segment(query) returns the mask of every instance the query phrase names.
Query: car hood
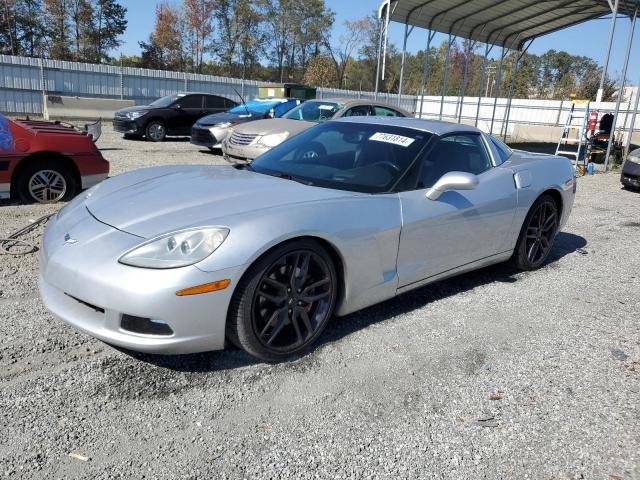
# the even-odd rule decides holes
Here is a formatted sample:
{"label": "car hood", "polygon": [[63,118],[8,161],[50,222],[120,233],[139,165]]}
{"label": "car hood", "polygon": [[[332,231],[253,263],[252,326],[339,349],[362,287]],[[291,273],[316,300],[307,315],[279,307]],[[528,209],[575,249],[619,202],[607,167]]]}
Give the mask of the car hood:
{"label": "car hood", "polygon": [[358,195],[354,193],[308,186],[292,181],[244,170],[238,170],[231,166],[192,165],[157,167],[138,170],[107,179],[91,192],[85,201],[86,208],[97,220],[123,231],[145,238],[150,238],[167,232],[199,225],[225,225],[225,219],[252,211],[263,210],[285,205]]}
{"label": "car hood", "polygon": [[264,135],[287,132],[292,136],[317,124],[316,123],[299,120],[294,120],[283,118],[274,118],[249,122],[240,126],[234,127],[234,131],[242,134],[259,135]]}
{"label": "car hood", "polygon": [[129,112],[133,112],[149,110],[153,108],[155,108],[149,105],[137,105],[135,106],[127,107],[119,110],[115,113],[117,114],[119,113],[124,114]]}
{"label": "car hood", "polygon": [[212,126],[220,123],[227,122],[242,122],[251,120],[253,118],[261,118],[249,116],[245,113],[236,113],[222,112],[219,113],[208,115],[199,119],[196,123],[196,125],[201,126]]}

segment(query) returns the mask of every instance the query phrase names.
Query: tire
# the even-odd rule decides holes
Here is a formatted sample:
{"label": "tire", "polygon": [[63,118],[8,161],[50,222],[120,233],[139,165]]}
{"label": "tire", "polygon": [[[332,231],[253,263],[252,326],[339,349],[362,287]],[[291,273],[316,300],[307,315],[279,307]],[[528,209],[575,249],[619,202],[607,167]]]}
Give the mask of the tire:
{"label": "tire", "polygon": [[313,239],[302,239],[283,244],[266,253],[249,268],[236,288],[230,304],[226,327],[227,337],[236,345],[255,357],[268,361],[280,361],[307,351],[319,337],[330,320],[335,307],[338,287],[335,265],[329,254]]}
{"label": "tire", "polygon": [[68,201],[76,195],[78,187],[75,177],[72,171],[62,163],[54,161],[43,162],[39,160],[30,162],[25,169],[20,172],[17,179],[17,193],[21,201],[25,203],[55,203],[59,201]]}
{"label": "tire", "polygon": [[155,142],[161,142],[165,140],[166,136],[166,128],[164,124],[159,121],[155,120],[148,123],[145,129],[145,135],[148,140]]}
{"label": "tire", "polygon": [[512,262],[517,269],[527,271],[537,269],[545,262],[552,248],[558,229],[559,215],[558,206],[552,196],[546,194],[539,197],[533,204],[524,221],[512,258]]}

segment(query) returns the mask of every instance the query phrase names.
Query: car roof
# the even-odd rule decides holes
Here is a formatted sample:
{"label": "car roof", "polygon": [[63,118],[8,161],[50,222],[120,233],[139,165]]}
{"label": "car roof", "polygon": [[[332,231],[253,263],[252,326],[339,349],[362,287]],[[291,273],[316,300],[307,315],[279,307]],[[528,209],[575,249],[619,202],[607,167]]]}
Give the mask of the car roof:
{"label": "car roof", "polygon": [[334,98],[317,98],[308,100],[305,103],[317,101],[318,102],[331,102],[340,104],[342,106],[341,110],[342,110],[356,106],[365,105],[377,106],[389,108],[402,113],[410,117],[411,113],[399,106],[373,100],[367,99],[356,99]]}
{"label": "car roof", "polygon": [[402,127],[425,131],[431,133],[438,135],[442,135],[455,132],[472,132],[477,133],[482,131],[475,127],[467,125],[449,122],[432,120],[421,119],[410,117],[387,117],[365,116],[354,116],[352,117],[344,117],[330,121],[335,122],[346,122],[361,123],[377,125],[385,125]]}

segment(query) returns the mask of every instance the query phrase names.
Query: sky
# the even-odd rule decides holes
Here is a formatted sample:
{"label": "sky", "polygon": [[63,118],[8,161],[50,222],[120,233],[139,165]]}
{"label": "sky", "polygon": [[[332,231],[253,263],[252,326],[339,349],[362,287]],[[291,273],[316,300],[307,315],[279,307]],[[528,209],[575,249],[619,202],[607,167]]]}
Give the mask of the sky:
{"label": "sky", "polygon": [[[541,54],[550,49],[563,50],[571,54],[589,56],[602,65],[606,53],[609,24],[608,18],[588,22],[538,38],[534,41],[529,50],[530,53]],[[137,42],[147,39],[153,28],[155,7],[159,0],[121,0],[122,4],[128,9],[127,18],[129,22],[127,31],[122,38],[124,43],[114,54],[121,52],[127,56],[141,53]],[[338,37],[344,30],[344,21],[359,19],[380,7],[381,0],[325,0],[327,6],[337,14],[333,34]],[[608,72],[611,77],[616,78],[622,70],[627,37],[630,27],[630,21],[625,18],[618,18],[616,25],[616,30]],[[632,49],[627,77],[633,85],[640,82],[640,29],[636,26],[635,41]],[[408,39],[407,51],[415,52],[426,47],[427,30],[416,28]],[[401,49],[404,25],[391,23],[389,30],[389,40]],[[446,39],[445,35],[437,34],[433,41],[435,46]],[[499,52],[499,48],[494,48],[493,57]],[[172,0],[178,4],[179,0]]]}

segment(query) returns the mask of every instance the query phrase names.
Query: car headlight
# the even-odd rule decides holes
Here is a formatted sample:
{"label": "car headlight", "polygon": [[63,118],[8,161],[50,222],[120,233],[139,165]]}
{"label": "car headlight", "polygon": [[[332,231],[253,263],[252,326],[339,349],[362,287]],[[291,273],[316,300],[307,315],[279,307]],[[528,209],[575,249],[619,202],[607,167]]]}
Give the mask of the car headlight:
{"label": "car headlight", "polygon": [[167,269],[188,266],[203,260],[214,252],[225,240],[229,232],[228,228],[216,227],[199,227],[191,229],[182,230],[162,235],[146,242],[126,253],[119,258],[119,262],[131,266],[156,269]]}
{"label": "car headlight", "polygon": [[631,156],[631,155],[627,157],[627,161],[631,162],[632,163],[640,164],[640,156]]}
{"label": "car headlight", "polygon": [[224,122],[214,125],[214,127],[219,128],[227,128],[232,126],[232,123],[230,122]]}
{"label": "car headlight", "polygon": [[128,112],[125,114],[127,118],[131,119],[129,120],[134,120],[146,114],[148,112],[146,111],[135,111],[131,112]]}
{"label": "car headlight", "polygon": [[260,140],[259,143],[268,147],[274,147],[282,143],[289,135],[288,131],[283,133],[271,134],[263,136]]}

